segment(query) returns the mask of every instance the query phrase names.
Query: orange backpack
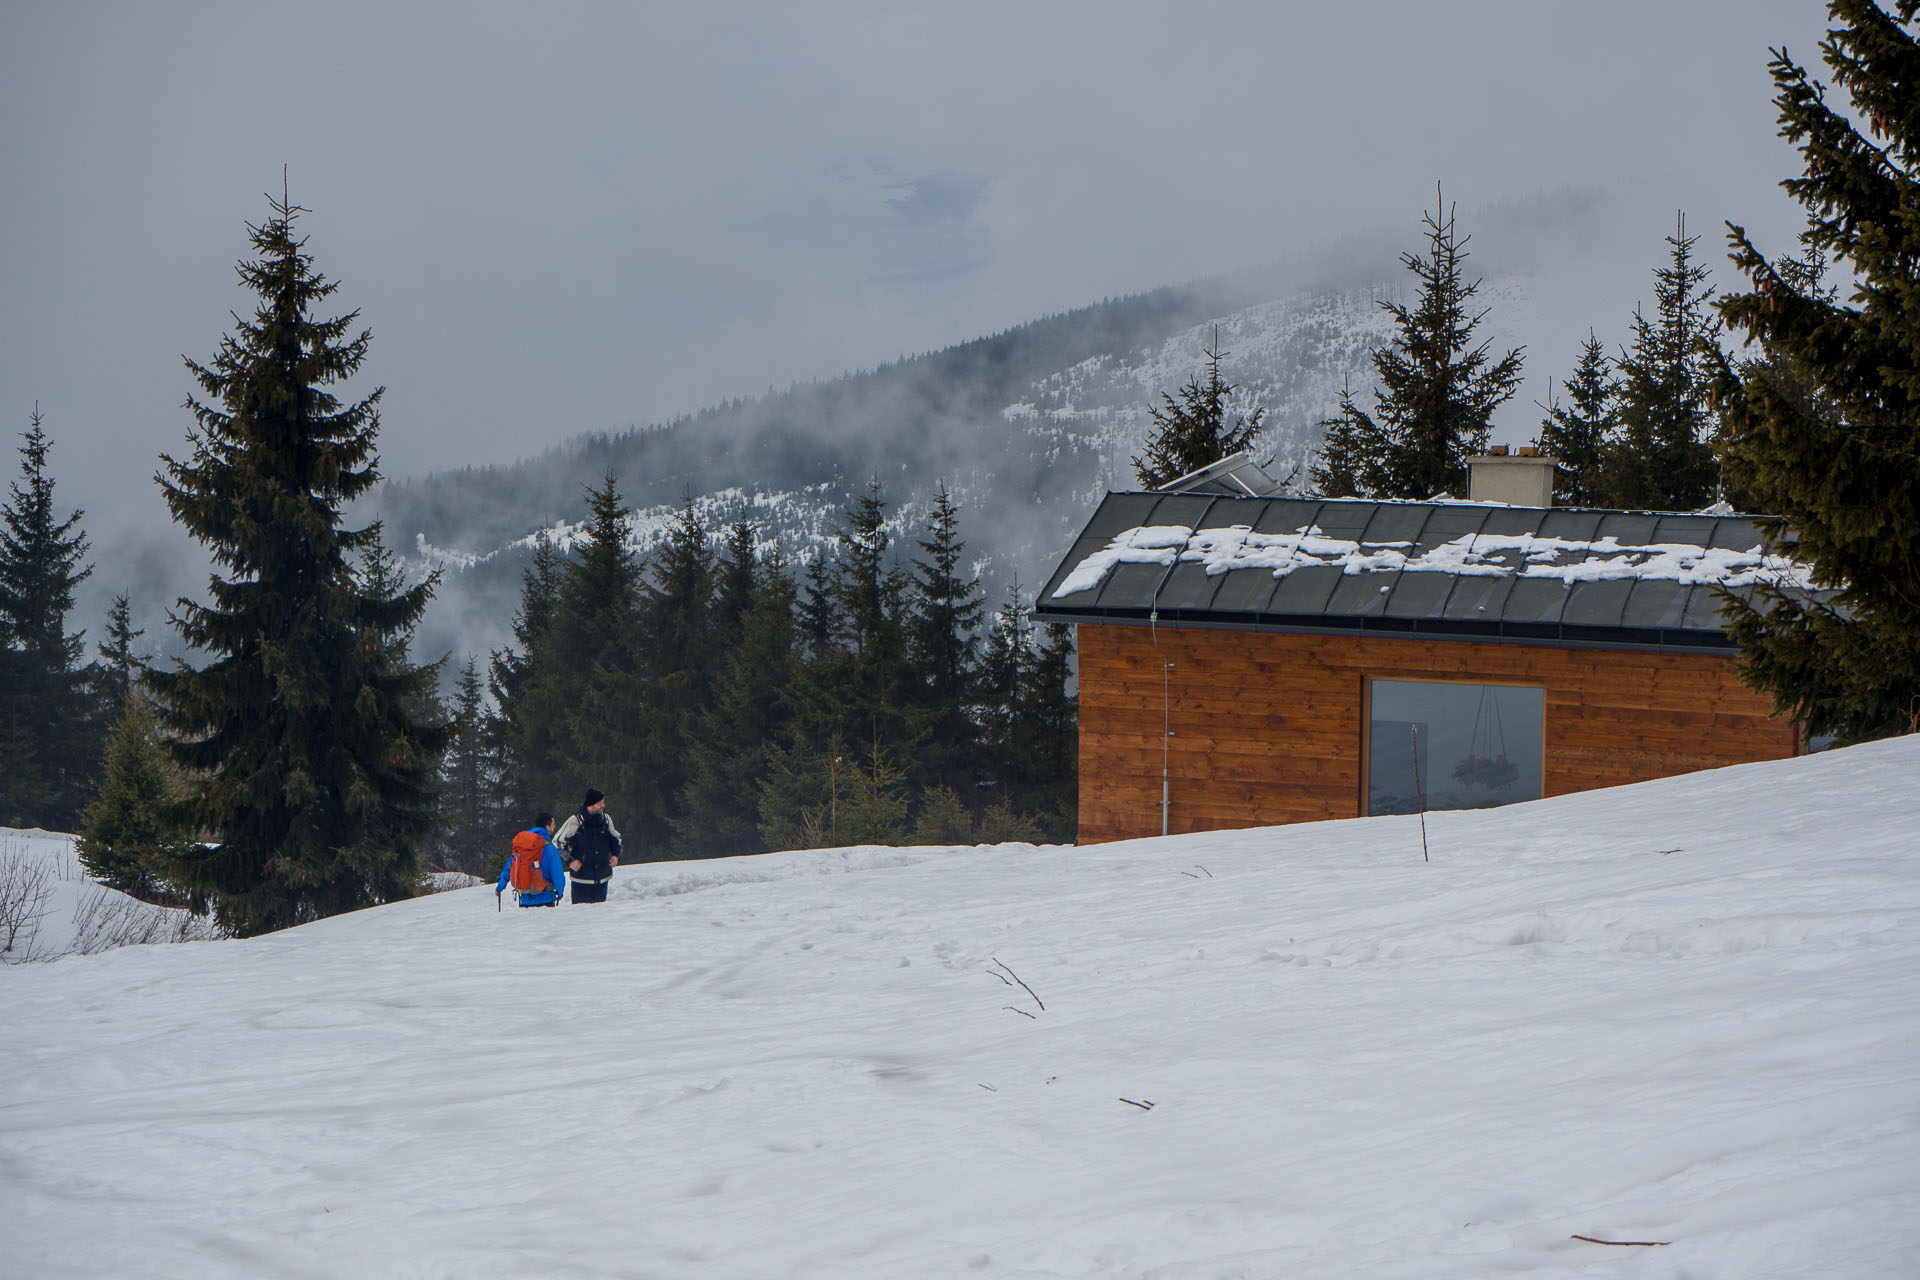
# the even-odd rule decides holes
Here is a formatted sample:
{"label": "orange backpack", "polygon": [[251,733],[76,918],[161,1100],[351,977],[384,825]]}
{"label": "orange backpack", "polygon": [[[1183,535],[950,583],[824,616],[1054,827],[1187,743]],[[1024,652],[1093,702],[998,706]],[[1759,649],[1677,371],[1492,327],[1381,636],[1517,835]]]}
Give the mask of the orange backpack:
{"label": "orange backpack", "polygon": [[541,863],[547,840],[534,831],[522,831],[513,838],[509,882],[519,894],[545,893],[553,887],[542,872]]}

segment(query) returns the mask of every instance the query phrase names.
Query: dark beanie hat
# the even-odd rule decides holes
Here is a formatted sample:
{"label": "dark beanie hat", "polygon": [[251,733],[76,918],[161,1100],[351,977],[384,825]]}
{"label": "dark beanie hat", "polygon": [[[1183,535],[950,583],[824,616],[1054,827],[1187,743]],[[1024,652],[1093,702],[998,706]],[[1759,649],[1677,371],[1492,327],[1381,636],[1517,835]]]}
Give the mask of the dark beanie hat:
{"label": "dark beanie hat", "polygon": [[589,788],[586,793],[585,799],[583,803],[583,808],[587,808],[604,799],[604,793],[596,789]]}

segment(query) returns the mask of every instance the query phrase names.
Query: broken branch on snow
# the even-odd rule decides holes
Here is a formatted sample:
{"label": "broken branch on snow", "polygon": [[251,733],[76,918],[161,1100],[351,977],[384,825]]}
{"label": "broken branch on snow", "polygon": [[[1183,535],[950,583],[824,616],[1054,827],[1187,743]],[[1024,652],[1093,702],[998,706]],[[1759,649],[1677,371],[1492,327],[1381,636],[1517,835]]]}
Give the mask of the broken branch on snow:
{"label": "broken branch on snow", "polygon": [[1010,985],[1016,984],[1026,991],[1028,995],[1034,999],[1037,1006],[1044,1012],[1045,1008],[1044,1003],[1023,980],[1002,962],[998,961],[997,957],[990,957],[993,964],[998,966],[1003,972],[994,974]]}

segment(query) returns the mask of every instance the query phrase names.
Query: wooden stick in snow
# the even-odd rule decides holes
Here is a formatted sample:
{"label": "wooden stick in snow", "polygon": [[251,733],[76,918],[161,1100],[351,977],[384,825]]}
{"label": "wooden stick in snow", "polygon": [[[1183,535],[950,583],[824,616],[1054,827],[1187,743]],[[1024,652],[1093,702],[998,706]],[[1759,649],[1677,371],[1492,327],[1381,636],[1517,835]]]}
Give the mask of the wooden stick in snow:
{"label": "wooden stick in snow", "polygon": [[999,966],[1005,973],[1009,977],[1030,995],[1043,1012],[1045,1008],[1044,1003],[1022,979],[1007,966],[995,957],[990,957],[993,963]]}

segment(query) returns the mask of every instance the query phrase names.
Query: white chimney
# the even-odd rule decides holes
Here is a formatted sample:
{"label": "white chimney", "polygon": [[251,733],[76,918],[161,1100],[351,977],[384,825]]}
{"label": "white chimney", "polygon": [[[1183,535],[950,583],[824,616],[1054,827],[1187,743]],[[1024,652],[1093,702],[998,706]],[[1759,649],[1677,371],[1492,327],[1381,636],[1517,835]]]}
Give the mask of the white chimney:
{"label": "white chimney", "polygon": [[1523,446],[1511,455],[1505,445],[1490,446],[1488,454],[1469,457],[1469,501],[1488,502],[1521,507],[1551,508],[1557,460],[1541,454],[1536,447]]}

